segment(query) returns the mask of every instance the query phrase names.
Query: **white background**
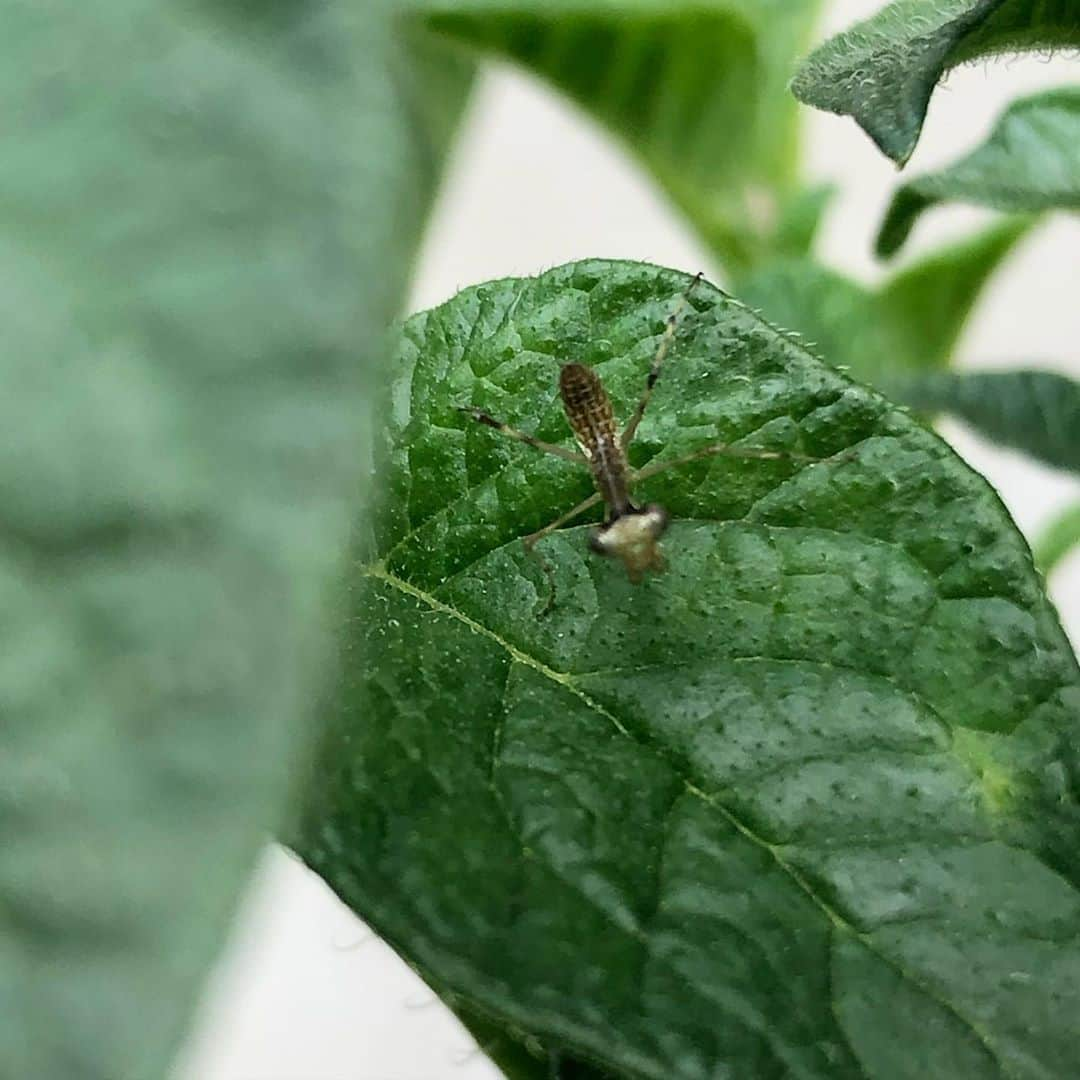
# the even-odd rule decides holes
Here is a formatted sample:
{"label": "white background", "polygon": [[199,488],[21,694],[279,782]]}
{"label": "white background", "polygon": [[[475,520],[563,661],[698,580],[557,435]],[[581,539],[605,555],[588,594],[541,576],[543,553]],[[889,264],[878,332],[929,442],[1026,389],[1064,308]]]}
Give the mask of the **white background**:
{"label": "white background", "polygon": [[[280,849],[267,849],[174,1080],[492,1080],[499,1075],[422,983],[309,873]],[[521,73],[499,68],[486,74],[475,97],[427,236],[410,302],[412,310],[432,306],[470,284],[507,275],[527,275],[580,257],[627,257],[717,275],[703,246],[629,157],[576,109]],[[1080,218],[1059,216],[1042,227],[992,283],[963,338],[959,352],[963,365],[1000,366],[1034,362],[1080,376]],[[839,182],[841,191],[824,226],[823,253],[830,265],[870,280],[881,275],[869,252],[874,230],[898,176],[852,121],[805,110],[810,176]],[[908,170],[912,174],[945,163],[982,138],[997,112],[1017,94],[1080,79],[1080,62],[1062,58],[1001,61],[955,72],[934,96],[926,130]],[[1080,498],[1080,483],[985,444],[953,425],[945,432],[969,461],[993,482],[1029,537],[1059,508]],[[909,246],[917,254],[982,220],[970,209],[929,213]],[[1074,642],[1080,642],[1080,559],[1074,555],[1055,575],[1052,590]],[[880,7],[878,0],[842,0],[832,3],[820,31],[830,34]]]}

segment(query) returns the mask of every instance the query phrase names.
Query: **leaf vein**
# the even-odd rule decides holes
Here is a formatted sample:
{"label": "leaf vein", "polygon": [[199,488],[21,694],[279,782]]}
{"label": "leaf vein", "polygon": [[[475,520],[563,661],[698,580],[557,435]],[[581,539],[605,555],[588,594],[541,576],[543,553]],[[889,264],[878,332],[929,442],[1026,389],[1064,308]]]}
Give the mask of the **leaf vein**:
{"label": "leaf vein", "polygon": [[[1013,1075],[1005,1068],[988,1036],[977,1022],[966,1016],[954,1005],[928,986],[896,959],[883,952],[870,936],[860,932],[821,896],[806,877],[786,859],[780,846],[772,844],[756,833],[719,799],[687,779],[683,779],[685,790],[711,807],[748,841],[768,854],[776,864],[821,912],[832,925],[850,934],[912,986],[954,1017],[974,1034],[1005,1075]],[[437,611],[457,620],[474,632],[498,644],[514,659],[564,687],[591,709],[606,719],[622,734],[636,743],[641,743],[617,716],[578,687],[567,673],[559,672],[502,638],[489,628],[380,566],[370,566],[361,571],[365,576],[382,581]],[[663,751],[653,748],[663,756]]]}

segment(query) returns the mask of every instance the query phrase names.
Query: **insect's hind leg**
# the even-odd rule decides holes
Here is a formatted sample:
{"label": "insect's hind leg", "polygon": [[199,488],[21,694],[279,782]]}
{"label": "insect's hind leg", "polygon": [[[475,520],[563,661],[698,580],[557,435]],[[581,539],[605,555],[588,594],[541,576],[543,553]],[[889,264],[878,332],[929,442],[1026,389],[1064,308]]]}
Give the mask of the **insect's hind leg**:
{"label": "insect's hind leg", "polygon": [[546,616],[554,607],[556,596],[556,585],[553,567],[536,548],[538,542],[601,501],[601,494],[594,493],[579,504],[536,532],[524,537],[523,542],[526,552],[537,562],[548,580],[549,594],[544,606],[537,614],[538,618]]}
{"label": "insect's hind leg", "polygon": [[653,462],[638,470],[632,476],[632,482],[636,483],[673,468],[712,456],[724,456],[743,459],[787,461],[803,464],[821,463],[827,459],[784,451],[776,451],[763,448],[743,447],[725,443],[716,443],[701,448],[693,452],[673,458]]}
{"label": "insect's hind leg", "polygon": [[702,279],[702,273],[699,272],[682,295],[674,309],[667,318],[665,328],[654,356],[646,382],[646,387],[620,439],[624,451],[632,441],[649,403],[663,364],[673,344],[680,316],[684,308],[688,305],[691,294]]}
{"label": "insect's hind leg", "polygon": [[563,447],[540,440],[534,436],[516,429],[493,417],[484,410],[469,406],[457,406],[458,411],[471,416],[473,420],[494,429],[504,436],[526,444],[542,452],[582,465],[588,465],[587,459],[581,454],[568,450]]}

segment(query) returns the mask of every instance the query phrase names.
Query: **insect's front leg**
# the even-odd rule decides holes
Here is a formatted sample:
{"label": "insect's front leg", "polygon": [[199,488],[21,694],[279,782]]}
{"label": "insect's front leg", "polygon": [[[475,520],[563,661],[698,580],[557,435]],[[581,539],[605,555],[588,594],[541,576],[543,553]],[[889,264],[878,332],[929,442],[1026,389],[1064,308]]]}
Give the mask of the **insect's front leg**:
{"label": "insect's front leg", "polygon": [[680,315],[683,309],[688,305],[691,294],[702,278],[702,274],[698,273],[679,300],[678,304],[668,317],[646,380],[646,386],[630,420],[623,431],[620,440],[624,452],[634,439],[638,427],[650,402],[653,391],[668,353],[673,345]]}
{"label": "insect's front leg", "polygon": [[468,406],[457,406],[458,411],[470,416],[477,422],[494,429],[504,436],[526,444],[542,452],[582,465],[588,465],[587,459],[583,455],[566,449],[560,446],[543,441],[530,434],[521,431],[495,418],[480,408]]}

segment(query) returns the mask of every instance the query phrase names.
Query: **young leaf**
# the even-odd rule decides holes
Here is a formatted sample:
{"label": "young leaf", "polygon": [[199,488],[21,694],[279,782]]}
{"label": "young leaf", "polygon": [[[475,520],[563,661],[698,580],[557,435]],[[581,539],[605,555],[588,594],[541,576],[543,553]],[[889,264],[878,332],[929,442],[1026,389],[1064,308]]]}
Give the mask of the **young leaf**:
{"label": "young leaf", "polygon": [[1038,538],[1034,546],[1035,559],[1037,566],[1047,576],[1080,542],[1080,503],[1076,503],[1065,510],[1047,526]]}
{"label": "young leaf", "polygon": [[1080,7],[1074,3],[1039,0],[895,0],[877,14],[824,43],[804,61],[791,84],[796,97],[810,105],[854,118],[884,153],[899,164],[906,162],[915,148],[933,89],[947,71],[964,62],[1005,52],[1074,48],[1080,44]]}
{"label": "young leaf", "polygon": [[799,334],[826,360],[876,384],[900,372],[938,368],[948,365],[954,344],[986,281],[1031,225],[1030,220],[1016,219],[998,224],[962,242],[935,252],[895,275],[875,291],[809,260],[776,260],[734,283],[736,295],[778,326]]}
{"label": "young leaf", "polygon": [[440,990],[487,1017],[618,1076],[688,1080],[717,1076],[1067,1076],[1080,1056],[1080,759],[1080,674],[1022,540],[990,487],[909,414],[838,374],[738,303],[703,283],[694,293],[631,454],[636,464],[675,457],[720,438],[747,447],[789,448],[818,461],[711,458],[652,478],[637,494],[671,510],[666,572],[633,586],[619,566],[588,552],[588,527],[567,527],[541,544],[557,580],[554,608],[541,619],[548,586],[519,541],[590,491],[581,467],[506,439],[458,410],[475,405],[554,443],[571,444],[555,391],[560,361],[593,364],[626,417],[689,277],[640,264],[593,261],[470,289],[402,327],[376,456],[384,504],[359,537],[338,694],[326,704],[326,738],[312,765],[296,848],[345,900]]}
{"label": "young leaf", "polygon": [[0,162],[0,297],[3,453],[0,457],[3,623],[0,933],[0,1077],[150,1079],[161,1076],[256,855],[279,816],[290,761],[311,729],[310,702],[325,664],[325,604],[354,514],[355,456],[366,404],[362,374],[397,300],[423,205],[431,146],[420,147],[389,73],[405,66],[384,13],[355,5],[163,5],[117,0],[106,3],[8,6],[0,39],[6,146]]}
{"label": "young leaf", "polygon": [[1080,87],[1065,87],[1016,101],[1003,113],[987,141],[961,160],[940,171],[922,176],[898,188],[882,223],[876,243],[877,253],[884,257],[892,254],[904,243],[920,213],[940,202],[952,199],[1010,212],[1032,212],[1055,209],[1080,209]]}
{"label": "young leaf", "polygon": [[1022,450],[1053,466],[1080,472],[1080,383],[1054,372],[1034,370],[1004,372],[936,373],[898,382],[894,386],[896,397],[921,410],[951,412],[996,442]]}
{"label": "young leaf", "polygon": [[789,199],[795,196],[798,134],[796,108],[786,89],[794,59],[805,46],[821,0],[696,0],[692,3],[646,0],[606,7],[573,0],[497,0],[430,0],[428,24],[445,35],[512,60],[551,82],[624,140],[727,264],[740,269],[752,264],[769,245]]}

